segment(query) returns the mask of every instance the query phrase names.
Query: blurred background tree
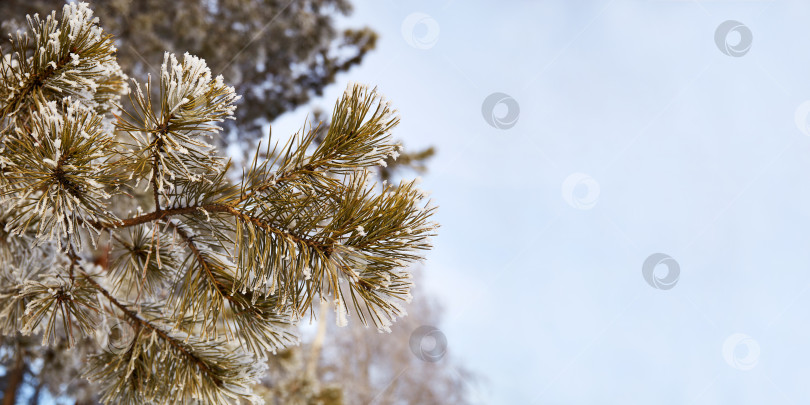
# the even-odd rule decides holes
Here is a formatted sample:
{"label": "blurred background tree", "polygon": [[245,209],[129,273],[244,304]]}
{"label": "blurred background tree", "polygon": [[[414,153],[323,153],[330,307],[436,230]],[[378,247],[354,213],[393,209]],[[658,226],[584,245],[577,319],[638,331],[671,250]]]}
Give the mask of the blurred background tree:
{"label": "blurred background tree", "polygon": [[[284,113],[309,102],[312,97],[321,95],[324,88],[335,81],[336,75],[362,62],[367,53],[375,48],[377,37],[375,32],[365,27],[340,30],[336,28],[335,17],[347,15],[352,10],[348,0],[106,0],[89,2],[107,31],[116,37],[118,63],[133,77],[143,81],[148,73],[156,74],[166,51],[181,54],[187,52],[204,59],[214,74],[223,74],[225,82],[233,84],[242,99],[238,105],[236,121],[228,121],[225,132],[238,139],[253,140],[262,136],[261,127]],[[46,14],[61,7],[65,0],[3,0],[0,4],[0,15],[8,19],[2,22],[3,32],[13,32],[25,25],[25,14]]]}
{"label": "blurred background tree", "polygon": [[[236,113],[237,120],[225,122],[226,144],[236,142],[246,150],[263,135],[262,128],[284,113],[306,105],[337,79],[337,75],[359,64],[376,45],[377,34],[368,27],[338,29],[336,19],[352,12],[349,0],[175,0],[109,0],[91,3],[106,30],[115,36],[119,63],[128,74],[144,81],[148,73],[156,74],[165,52],[190,53],[205,59],[214,73],[221,73],[242,97]],[[354,321],[345,328],[336,328],[327,320],[335,315],[322,310],[317,331],[311,340],[270,360],[271,375],[263,383],[263,393],[268,403],[333,404],[370,403],[467,403],[468,384],[476,379],[473,374],[448,358],[435,362],[424,362],[410,352],[410,334],[421,325],[438,325],[441,311],[437,303],[417,287],[408,309],[409,315],[392,326],[392,336],[380,335]],[[0,343],[0,364],[4,373],[0,378],[0,392],[4,393],[2,405],[37,404],[45,395],[61,403],[96,404],[92,387],[79,376],[83,357],[81,344],[69,351],[40,346],[36,337],[5,336]],[[4,35],[25,27],[24,15],[38,13],[42,15],[61,8],[65,0],[1,0],[0,5],[0,30]],[[395,161],[389,159],[387,167],[380,167],[380,180],[392,180],[400,170],[426,171],[426,161],[435,154],[432,147],[419,151],[405,152]],[[316,109],[312,115],[314,126],[323,120],[323,114]]]}
{"label": "blurred background tree", "polygon": [[[268,404],[318,404],[329,405],[352,404],[470,404],[470,389],[481,378],[457,362],[438,346],[435,353],[442,353],[426,361],[413,353],[410,343],[413,331],[424,325],[439,325],[443,309],[435,299],[423,293],[421,271],[419,267],[412,269],[414,277],[414,298],[407,308],[409,314],[392,325],[390,334],[381,334],[356,322],[351,322],[345,327],[335,327],[334,312],[322,306],[317,323],[317,330],[301,346],[281,353],[269,364],[270,370],[257,392],[263,395]],[[430,342],[419,342],[425,344],[425,350],[431,350]]]}

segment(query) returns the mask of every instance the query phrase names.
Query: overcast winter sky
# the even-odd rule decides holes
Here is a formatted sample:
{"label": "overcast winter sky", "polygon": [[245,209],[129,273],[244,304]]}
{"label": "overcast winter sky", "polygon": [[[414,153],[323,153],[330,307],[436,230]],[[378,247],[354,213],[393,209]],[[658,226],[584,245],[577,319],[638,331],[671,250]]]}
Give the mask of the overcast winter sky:
{"label": "overcast winter sky", "polygon": [[[440,233],[426,266],[428,288],[446,304],[444,330],[450,355],[487,376],[489,384],[475,387],[478,402],[500,404],[590,404],[595,403],[716,404],[810,403],[810,162],[809,100],[810,96],[810,1],[747,1],[404,1],[355,0],[356,10],[347,25],[370,25],[382,35],[377,50],[326,94],[323,105],[329,108],[349,80],[376,85],[399,109],[403,122],[394,134],[412,148],[435,145],[439,152],[424,183],[439,206]],[[307,112],[303,109],[276,122],[274,133],[294,132]],[[482,106],[493,92],[494,114],[482,114]],[[646,259],[657,252],[650,265],[646,281],[642,269]]]}

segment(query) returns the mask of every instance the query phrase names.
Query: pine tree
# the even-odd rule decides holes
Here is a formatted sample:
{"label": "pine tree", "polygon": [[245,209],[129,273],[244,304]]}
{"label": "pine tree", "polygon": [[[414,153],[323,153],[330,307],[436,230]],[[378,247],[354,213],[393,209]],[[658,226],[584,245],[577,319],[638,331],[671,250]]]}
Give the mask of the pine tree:
{"label": "pine tree", "polygon": [[[28,32],[18,32],[10,42],[10,53],[0,47],[0,220],[3,226],[0,241],[0,334],[37,335],[45,347],[94,341],[83,372],[102,391],[104,403],[223,403],[246,400],[260,402],[249,387],[263,375],[265,358],[297,342],[292,326],[325,301],[334,308],[338,325],[346,325],[349,316],[384,332],[404,310],[412,283],[406,265],[422,258],[437,225],[429,221],[434,209],[412,180],[375,188],[371,170],[400,153],[388,134],[399,121],[391,107],[376,91],[353,84],[336,104],[323,141],[314,144],[319,128],[305,128],[284,144],[259,149],[237,180],[228,177],[230,164],[210,142],[222,134],[222,122],[233,117],[238,96],[196,56],[166,53],[157,83],[132,81],[132,88],[117,62],[115,44],[85,3],[70,3],[57,15],[28,17]],[[120,97],[128,94],[132,107],[122,112]]]}
{"label": "pine tree", "polygon": [[[189,52],[204,59],[211,70],[222,73],[226,81],[232,84],[243,98],[236,113],[237,119],[222,123],[227,134],[235,139],[216,138],[217,143],[225,144],[229,141],[254,141],[267,134],[261,130],[263,124],[271,122],[280,115],[305,104],[314,96],[320,96],[325,88],[334,82],[337,75],[359,64],[376,47],[377,33],[366,27],[338,28],[335,16],[348,15],[352,8],[349,0],[237,0],[220,1],[200,0],[103,0],[97,2],[97,15],[104,23],[105,30],[114,35],[119,48],[117,55],[119,62],[130,76],[140,79],[159,68],[165,51],[179,53]],[[60,9],[66,0],[2,0],[0,5],[0,31],[12,32],[24,23],[23,15],[37,13],[46,14],[55,9]]]}

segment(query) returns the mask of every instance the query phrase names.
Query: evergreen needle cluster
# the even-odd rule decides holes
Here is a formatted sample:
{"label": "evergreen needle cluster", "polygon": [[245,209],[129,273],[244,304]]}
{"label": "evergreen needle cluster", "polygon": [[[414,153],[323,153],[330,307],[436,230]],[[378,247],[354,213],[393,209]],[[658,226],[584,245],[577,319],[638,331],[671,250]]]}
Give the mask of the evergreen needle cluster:
{"label": "evergreen needle cluster", "polygon": [[[221,135],[221,122],[232,117],[239,97],[196,56],[166,54],[157,83],[129,83],[116,61],[114,43],[84,2],[66,4],[60,16],[28,17],[28,32],[18,32],[0,54],[0,333],[41,335],[42,345],[94,341],[95,350],[88,359],[85,376],[101,388],[105,404],[261,402],[251,391],[252,384],[263,375],[266,356],[297,342],[293,326],[325,301],[333,306],[340,326],[352,318],[385,332],[396,318],[404,315],[412,280],[406,266],[422,258],[437,225],[429,221],[434,210],[414,181],[377,185],[371,172],[401,152],[388,136],[398,120],[390,106],[373,90],[351,85],[336,105],[325,137],[316,140],[318,128],[301,131],[284,144],[259,149],[238,180],[211,140]],[[132,105],[123,111],[118,102],[126,94]]]}

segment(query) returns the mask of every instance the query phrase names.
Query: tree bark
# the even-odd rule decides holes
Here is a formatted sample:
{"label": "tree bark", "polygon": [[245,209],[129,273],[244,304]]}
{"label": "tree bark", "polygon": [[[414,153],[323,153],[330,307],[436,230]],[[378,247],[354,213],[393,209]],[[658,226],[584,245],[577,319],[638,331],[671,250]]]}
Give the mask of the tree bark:
{"label": "tree bark", "polygon": [[7,387],[4,393],[2,405],[14,405],[16,400],[16,395],[19,388],[23,381],[25,369],[25,363],[24,361],[25,357],[22,348],[18,347],[15,357],[13,368],[9,370]]}

